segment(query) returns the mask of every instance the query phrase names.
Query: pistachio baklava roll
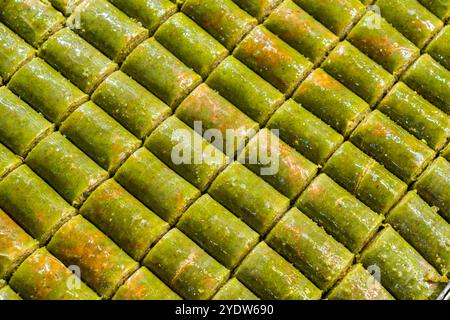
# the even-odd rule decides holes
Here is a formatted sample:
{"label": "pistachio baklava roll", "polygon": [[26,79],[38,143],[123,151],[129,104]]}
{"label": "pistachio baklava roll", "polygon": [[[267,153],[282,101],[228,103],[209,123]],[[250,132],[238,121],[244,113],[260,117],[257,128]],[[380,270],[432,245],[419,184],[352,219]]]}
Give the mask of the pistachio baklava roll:
{"label": "pistachio baklava roll", "polygon": [[232,54],[276,88],[286,95],[290,95],[311,70],[314,65],[301,54],[263,26],[257,26],[241,41]]}
{"label": "pistachio baklava roll", "polygon": [[338,133],[325,123],[293,100],[289,100],[276,111],[267,124],[267,127],[272,130],[278,130],[279,136],[282,140],[291,146],[315,164],[323,165],[326,161],[343,142],[344,140],[343,136]]}
{"label": "pistachio baklava roll", "polygon": [[418,192],[429,204],[438,208],[439,210],[439,214],[443,216],[446,220],[450,222],[450,187],[449,189],[450,181],[450,163],[445,159],[439,156],[423,173],[417,180],[414,187]]}
{"label": "pistachio baklava roll", "polygon": [[346,40],[338,45],[329,55],[322,65],[322,68],[329,74],[363,99],[372,107],[382,98],[384,94],[394,83],[394,77],[380,65],[371,59],[349,42]]}
{"label": "pistachio baklava roll", "polygon": [[64,121],[60,127],[60,131],[64,135],[83,151],[100,165],[104,169],[113,174],[123,162],[135,151],[141,146],[142,142],[123,127],[104,111],[90,100],[78,108]]}
{"label": "pistachio baklava roll", "polygon": [[408,185],[394,175],[372,158],[367,155],[348,141],[339,147],[339,148],[327,162],[323,168],[322,172],[324,172],[374,211],[381,214],[387,213],[392,206],[398,202],[407,190]]}
{"label": "pistachio baklava roll", "polygon": [[416,138],[379,111],[375,110],[360,124],[350,137],[350,141],[370,156],[384,165],[388,169],[408,184],[415,180],[428,164],[435,157],[435,152],[424,143]]}
{"label": "pistachio baklava roll", "polygon": [[376,271],[379,275],[382,285],[392,293],[397,299],[408,300],[419,300],[436,299],[445,286],[446,278],[441,276],[423,257],[389,225],[376,235],[376,236],[364,250],[359,259],[366,268],[370,268]]}
{"label": "pistachio baklava roll", "polygon": [[90,94],[94,91],[103,80],[118,68],[117,64],[110,60],[94,47],[68,28],[64,28],[49,38],[39,49],[39,56],[52,66],[84,92]]}
{"label": "pistachio baklava roll", "polygon": [[4,211],[0,209],[0,232],[2,236],[0,239],[0,279],[8,278],[15,269],[22,263],[25,258],[38,248],[38,242],[35,240],[11,219]]}
{"label": "pistachio baklava roll", "polygon": [[300,210],[317,223],[324,227],[324,229],[336,239],[347,247],[351,251],[355,253],[359,252],[369,241],[377,231],[383,220],[382,216],[377,214],[371,210],[347,191],[341,187],[325,174],[321,174],[316,178],[300,196],[296,204]]}
{"label": "pistachio baklava roll", "polygon": [[332,48],[337,45],[339,38],[291,0],[286,0],[279,5],[264,22],[265,27],[271,31],[311,61],[314,65],[318,65]]}
{"label": "pistachio baklava roll", "polygon": [[9,284],[22,298],[29,300],[99,300],[98,295],[82,281],[78,277],[73,271],[79,271],[75,268],[69,269],[60,261],[48,252],[46,248],[41,248],[36,251],[21,264],[11,278]]}
{"label": "pistachio baklava roll", "polygon": [[77,6],[67,20],[67,24],[70,28],[111,59],[120,64],[128,55],[133,49],[148,37],[148,30],[143,27],[120,10],[106,0],[85,0]]}
{"label": "pistachio baklava roll", "polygon": [[179,59],[205,79],[210,73],[228,54],[228,50],[186,15],[182,13],[176,13],[160,26],[154,35],[155,39],[170,51]]}
{"label": "pistachio baklava roll", "polygon": [[280,216],[288,210],[290,203],[289,199],[284,196],[263,180],[254,173],[238,162],[234,162],[225,169],[214,181],[208,191],[211,196],[240,218],[256,231],[263,235],[267,233]]}
{"label": "pistachio baklava roll", "polygon": [[7,87],[0,87],[0,141],[18,155],[23,157],[27,155],[39,141],[53,131],[54,126],[41,115],[22,100],[11,92]]}
{"label": "pistachio baklava roll", "polygon": [[213,298],[213,300],[259,300],[259,298],[255,295],[236,278],[232,278],[219,290]]}
{"label": "pistachio baklava roll", "polygon": [[64,26],[65,22],[64,16],[59,12],[46,0],[37,0],[33,1],[25,0],[11,0],[5,2],[0,9],[0,17],[4,23],[8,25],[11,29],[33,46],[37,48],[50,36]]}
{"label": "pistachio baklava roll", "polygon": [[259,235],[236,216],[206,194],[197,200],[183,215],[176,226],[212,256],[226,267],[230,269],[235,268],[238,264],[259,241]]}
{"label": "pistachio baklava roll", "polygon": [[58,72],[40,58],[36,58],[17,71],[8,84],[8,88],[52,122],[59,124],[72,112],[79,106],[88,100],[88,96],[65,78]]}
{"label": "pistachio baklava roll", "polygon": [[174,116],[166,120],[156,128],[145,142],[145,146],[156,156],[176,172],[202,191],[206,189],[211,182],[229,161],[225,155],[187,125]]}
{"label": "pistachio baklava roll", "polygon": [[126,189],[164,220],[172,225],[176,223],[185,210],[201,195],[200,191],[173,171],[162,162],[153,154],[145,148],[141,148],[132,155],[121,167],[117,172],[114,178]]}
{"label": "pistachio baklava roll", "polygon": [[249,15],[231,0],[224,0],[220,1],[212,0],[186,0],[181,9],[182,11],[213,36],[230,51],[240,42],[247,33],[257,25],[257,20]]}
{"label": "pistachio baklava roll", "polygon": [[187,95],[201,83],[202,78],[182,62],[155,39],[152,38],[145,41],[141,44],[127,57],[122,66],[121,70],[126,73],[145,87],[167,104],[174,109],[182,102]]}
{"label": "pistachio baklava roll", "polygon": [[145,267],[142,267],[134,273],[116,292],[112,299],[115,300],[181,300],[181,298],[166,285],[156,276]]}
{"label": "pistachio baklava roll", "polygon": [[323,292],[320,290],[292,265],[265,243],[261,241],[242,262],[236,270],[235,275],[242,283],[258,295],[261,299],[272,300],[319,300]]}
{"label": "pistachio baklava roll", "polygon": [[135,198],[114,180],[110,179],[99,186],[89,197],[80,209],[80,213],[94,224],[114,241],[126,252],[137,261],[141,260],[153,244],[160,239],[163,234],[169,230],[169,225]]}
{"label": "pistachio baklava roll", "polygon": [[30,153],[25,160],[28,165],[69,202],[76,207],[80,206],[90,192],[92,190],[108,178],[108,173],[100,167],[85,154],[68,140],[60,132],[55,132],[40,142]]}
{"label": "pistachio baklava roll", "polygon": [[326,299],[333,300],[394,300],[394,297],[379,283],[377,279],[370,274],[361,264],[357,264],[352,267],[341,281],[330,291],[326,297]]}
{"label": "pistachio baklava roll", "polygon": [[0,23],[0,75],[3,79],[3,82],[7,82],[14,73],[22,66],[32,59],[35,55],[35,50],[16,34],[7,27],[4,24]]}
{"label": "pistachio baklava roll", "polygon": [[45,244],[59,227],[74,215],[76,214],[76,210],[72,207],[26,165],[22,165],[7,176],[4,180],[0,181],[0,197],[2,200],[0,206],[28,232],[42,244]]}
{"label": "pistachio baklava roll", "polygon": [[221,95],[254,120],[260,124],[266,123],[270,116],[284,101],[284,95],[241,62],[234,57],[230,56],[223,61],[211,74],[208,78],[206,82],[211,88],[217,91]]}
{"label": "pistachio baklava roll", "polygon": [[172,113],[171,109],[167,105],[138,83],[121,71],[117,71],[107,78],[95,91],[92,96],[92,101],[99,106],[123,126],[140,139],[144,138]]}
{"label": "pistachio baklava roll", "polygon": [[231,272],[210,256],[179,230],[175,228],[165,235],[150,251],[144,260],[144,264],[169,286],[184,298],[192,300],[199,300],[210,299],[227,280]]}
{"label": "pistachio baklava roll", "polygon": [[47,247],[49,251],[53,254],[67,266],[74,265],[78,266],[80,270],[81,279],[91,286],[102,298],[110,298],[118,288],[132,273],[138,269],[139,264],[130,257],[124,252],[110,239],[93,225],[80,215],[78,215],[70,220],[60,228],[52,238]]}

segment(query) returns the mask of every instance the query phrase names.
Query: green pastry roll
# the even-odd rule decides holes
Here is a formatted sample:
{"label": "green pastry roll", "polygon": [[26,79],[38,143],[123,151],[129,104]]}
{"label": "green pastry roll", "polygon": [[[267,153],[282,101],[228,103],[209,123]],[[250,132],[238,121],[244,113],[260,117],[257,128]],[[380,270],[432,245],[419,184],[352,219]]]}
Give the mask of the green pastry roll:
{"label": "green pastry roll", "polygon": [[363,99],[372,107],[382,98],[385,93],[394,84],[394,77],[388,72],[348,42],[344,41],[339,44],[330,54],[324,62],[322,66],[325,71]]}
{"label": "green pastry roll", "polygon": [[276,8],[283,0],[232,0],[243,9],[256,18],[261,22],[264,18],[268,16],[272,10]]}
{"label": "green pastry roll", "polygon": [[164,46],[182,61],[205,79],[210,73],[228,54],[228,50],[204,30],[188,17],[182,13],[176,13],[158,28],[154,36],[156,40]]}
{"label": "green pastry roll", "polygon": [[111,116],[115,119],[132,133],[141,139],[145,137],[158,125],[171,114],[171,109],[165,104],[142,86],[120,71],[116,71],[103,82],[100,85],[92,95],[92,100]]}
{"label": "green pastry roll", "polygon": [[104,169],[111,173],[115,172],[120,165],[135,151],[141,146],[142,142],[119,124],[105,112],[91,101],[81,106],[70,115],[62,124],[60,128],[61,133],[64,135],[83,151],[100,165]]}
{"label": "green pastry roll", "polygon": [[169,225],[152,212],[141,203],[116,182],[111,179],[100,185],[89,197],[80,209],[80,213],[94,224],[113,240],[126,252],[137,261],[140,261],[155,242],[160,239],[163,234],[169,230]]}
{"label": "green pastry roll", "polygon": [[418,191],[419,195],[431,205],[439,208],[439,214],[445,218],[446,220],[450,222],[450,163],[442,157],[439,157],[433,162],[417,180],[414,187]]}
{"label": "green pastry roll", "polygon": [[206,84],[200,84],[180,105],[176,111],[176,116],[195,130],[199,134],[206,138],[218,149],[225,153],[228,157],[233,158],[236,152],[240,150],[259,129],[259,125],[238,109]]}
{"label": "green pastry roll", "polygon": [[428,42],[443,26],[443,22],[425,8],[416,0],[379,0],[375,3],[379,8],[383,17],[407,38],[420,48],[423,48]]}
{"label": "green pastry roll", "polygon": [[186,0],[182,7],[182,11],[208,32],[230,51],[236,46],[248,32],[256,26],[257,21],[240,8],[231,0],[224,0],[220,1],[212,0]]}
{"label": "green pastry roll", "polygon": [[52,7],[52,5],[46,1],[37,0],[33,1],[25,0],[9,0],[4,3],[0,10],[0,17],[4,23],[8,25],[11,29],[33,46],[37,48],[51,35],[63,27],[65,23],[65,19],[62,14]]}
{"label": "green pastry roll", "polygon": [[22,66],[32,59],[35,55],[34,49],[8,28],[4,24],[0,23],[0,75],[3,79],[4,82],[7,82],[14,73]]}
{"label": "green pastry roll", "polygon": [[62,121],[74,110],[83,103],[88,100],[88,96],[79,89],[41,59],[36,58],[17,71],[8,84],[8,88],[16,94],[51,121],[58,124]]}
{"label": "green pastry roll", "polygon": [[97,300],[100,298],[90,288],[79,279],[77,275],[67,268],[44,248],[41,248],[36,251],[21,264],[10,280],[10,286],[25,299],[32,300]]}
{"label": "green pastry roll", "polygon": [[0,141],[18,155],[24,157],[36,144],[41,139],[47,135],[54,129],[53,125],[5,87],[0,87]]}
{"label": "green pastry roll", "polygon": [[278,109],[267,124],[267,128],[279,130],[279,137],[307,158],[316,164],[323,164],[334,152],[339,146],[343,142],[344,138],[321,120],[292,100],[288,100],[283,106]]}
{"label": "green pastry roll", "polygon": [[338,37],[331,32],[306,12],[298,6],[292,0],[288,0],[281,3],[271,14],[264,23],[265,27],[267,28],[295,49],[306,57],[315,65],[319,64],[325,56],[338,42]]}
{"label": "green pastry roll", "polygon": [[354,257],[343,245],[335,240],[315,223],[297,209],[293,208],[279,221],[266,238],[266,242],[289,261],[293,263],[299,270],[319,288],[326,291],[338,280],[351,265]]}
{"label": "green pastry roll", "polygon": [[179,176],[169,168],[145,148],[141,148],[130,157],[121,167],[115,175],[115,179],[132,194],[163,219],[172,225],[176,223],[178,219],[182,214],[200,195],[200,191]]}
{"label": "green pastry roll", "polygon": [[0,233],[2,236],[0,239],[0,278],[7,278],[20,264],[25,258],[38,248],[38,243],[12,220],[5,212],[0,209]]}
{"label": "green pastry roll", "polygon": [[0,180],[10,172],[12,171],[19,166],[22,162],[22,160],[7,148],[7,147],[0,143]]}
{"label": "green pastry roll", "polygon": [[22,298],[14,291],[8,286],[6,286],[0,289],[0,301],[7,301],[18,300],[22,300]]}
{"label": "green pastry roll", "polygon": [[61,225],[71,217],[76,214],[76,210],[67,203],[51,188],[27,166],[23,165],[18,168],[9,174],[5,179],[0,182],[0,197],[2,200],[1,207],[28,232],[42,244],[45,244],[48,240]]}
{"label": "green pastry roll", "polygon": [[116,62],[120,64],[136,46],[148,37],[148,31],[116,7],[105,0],[85,0],[76,8],[67,20],[67,26],[74,31],[107,56]]}
{"label": "green pastry roll", "polygon": [[445,280],[426,260],[391,227],[388,226],[380,232],[361,254],[360,260],[365,267],[373,269],[379,274],[382,285],[392,293],[397,299],[406,300],[417,300],[436,299],[445,286],[445,283],[438,283]]}
{"label": "green pastry roll", "polygon": [[150,251],[143,263],[170,287],[183,297],[190,300],[203,300],[210,299],[227,280],[231,272],[216,261],[180,231],[175,228],[165,235]]}
{"label": "green pastry roll", "polygon": [[39,55],[62,74],[87,94],[91,94],[102,81],[109,75],[117,69],[117,65],[110,60],[91,45],[69,29],[66,28],[61,30],[51,37],[41,47],[39,51]]}
{"label": "green pastry roll", "polygon": [[185,65],[153,38],[151,38],[140,45],[127,57],[122,66],[122,70],[132,77],[170,106],[175,109],[182,100],[196,87],[201,83],[201,77]]}
{"label": "green pastry roll", "polygon": [[240,43],[234,51],[233,55],[261,76],[279,90],[289,96],[298,85],[306,76],[314,65],[297,51],[281,40],[263,26],[258,26],[249,33]]}
{"label": "green pastry roll", "polygon": [[299,271],[265,243],[261,241],[243,261],[237,269],[235,274],[238,279],[255,293],[262,299],[269,300],[320,300],[322,292],[301,273]]}
{"label": "green pastry roll", "polygon": [[273,87],[259,76],[235,58],[230,56],[221,63],[210,75],[206,83],[212,88],[246,114],[251,118],[260,124],[264,124],[268,120],[270,116],[284,101],[284,95]]}
{"label": "green pastry roll", "polygon": [[450,142],[449,144],[448,142],[447,147],[446,147],[442,150],[441,155],[443,157],[448,161],[450,161]]}
{"label": "green pastry roll", "polygon": [[208,187],[211,182],[228,162],[227,157],[219,150],[209,143],[187,125],[174,116],[165,121],[150,135],[145,144],[148,149],[161,160],[176,172],[203,192]]}
{"label": "green pastry roll", "polygon": [[423,142],[417,139],[379,111],[375,110],[362,122],[352,134],[350,138],[351,142],[363,151],[385,166],[389,170],[408,184],[416,179],[430,161],[434,158],[435,152],[431,149]]}
{"label": "green pastry roll", "polygon": [[212,299],[213,300],[235,300],[233,301],[242,300],[258,300],[260,299],[256,296],[236,278],[232,278],[222,287]]}
{"label": "green pastry roll", "polygon": [[[420,53],[420,49],[418,48],[393,27],[383,18],[378,14],[369,10],[348,35],[347,39],[364,53],[381,65],[387,70],[395,75],[402,73],[409,65],[419,57]],[[379,24],[375,28],[375,23]]]}
{"label": "green pastry roll", "polygon": [[385,214],[404,194],[407,189],[407,184],[402,181],[389,171],[382,165],[375,161],[372,162],[366,169],[367,171],[361,176],[356,189],[355,194],[359,199],[374,211],[381,214]]}
{"label": "green pastry roll", "polygon": [[83,217],[78,215],[61,227],[55,234],[47,246],[48,250],[66,265],[75,265],[80,268],[81,278],[95,290],[102,298],[110,298],[117,289],[133,272],[137,270],[139,265],[120,249],[117,245]]}
{"label": "green pastry roll", "polygon": [[281,140],[273,133],[267,129],[262,129],[247,145],[240,155],[238,160],[270,184],[276,189],[291,200],[297,197],[309,183],[317,173],[318,167]]}
{"label": "green pastry roll", "polygon": [[83,0],[48,0],[55,8],[61,12],[66,16],[69,16],[74,10]]}
{"label": "green pastry roll", "polygon": [[214,181],[208,191],[211,196],[240,218],[256,231],[262,235],[266,234],[283,213],[287,211],[290,203],[288,198],[286,198],[254,173],[238,162],[234,162],[223,171]]}
{"label": "green pastry roll", "polygon": [[450,1],[448,0],[442,0],[438,1],[432,0],[419,0],[419,2],[438,17],[443,20],[447,20],[450,16]]}
{"label": "green pastry roll", "polygon": [[28,165],[70,203],[75,207],[79,207],[84,201],[88,194],[102,182],[108,178],[107,172],[103,170],[85,154],[59,133],[55,133],[42,140],[32,151],[25,160]]}
{"label": "green pastry roll", "polygon": [[346,275],[328,294],[326,298],[330,300],[394,300],[394,297],[360,264],[355,264]]}
{"label": "green pastry roll", "polygon": [[142,267],[131,276],[117,291],[112,299],[115,300],[180,300],[181,298],[168,287],[157,277],[146,268]]}
{"label": "green pastry roll", "polygon": [[204,195],[193,204],[183,215],[177,225],[177,227],[212,256],[226,267],[232,269],[238,264],[259,241],[259,235],[225,208],[215,201],[208,195]]}
{"label": "green pastry roll", "polygon": [[[431,55],[431,56],[448,70],[450,70],[450,26],[445,26],[441,31],[426,48],[426,52]],[[450,0],[449,3],[449,9],[450,7]]]}
{"label": "green pastry roll", "polygon": [[425,141],[429,147],[437,151],[441,149],[446,143],[450,135],[450,119],[448,115],[428,102],[407,86],[402,82],[398,82],[380,103],[378,109],[389,117],[420,140]]}
{"label": "green pastry roll", "polygon": [[394,227],[405,240],[406,240],[443,275],[447,275],[450,271],[450,225],[431,208],[415,192],[411,191],[390,211],[386,221]]}
{"label": "green pastry roll", "polygon": [[294,99],[311,112],[330,125],[344,136],[348,136],[359,123],[366,116],[370,109],[369,105],[362,99],[347,88],[324,71],[321,68],[317,69],[306,78],[294,94]]}
{"label": "green pastry roll", "polygon": [[428,54],[424,54],[407,70],[402,79],[406,84],[436,106],[448,114],[450,114],[450,90],[447,89],[450,87],[450,71],[446,69],[438,63]]}
{"label": "green pastry roll", "polygon": [[309,217],[321,226],[337,240],[343,244],[351,251],[355,253],[359,252],[368,242],[377,231],[383,219],[383,216],[378,215],[363,204],[347,191],[341,187],[325,174],[321,174],[315,179],[301,195],[297,201],[296,206]]}
{"label": "green pastry roll", "polygon": [[341,38],[346,35],[356,21],[366,12],[366,7],[357,0],[324,0],[320,1],[314,0],[293,0],[295,2],[334,33]]}
{"label": "green pastry roll", "polygon": [[174,14],[177,10],[177,6],[169,0],[107,0],[110,2],[129,16],[135,19],[141,23],[144,27],[148,29],[151,34],[169,17]]}
{"label": "green pastry roll", "polygon": [[342,186],[375,212],[382,214],[387,213],[391,207],[399,201],[408,188],[407,184],[402,181],[386,169],[376,161],[361,151],[350,142],[345,142],[333,155],[327,162],[322,171]]}

